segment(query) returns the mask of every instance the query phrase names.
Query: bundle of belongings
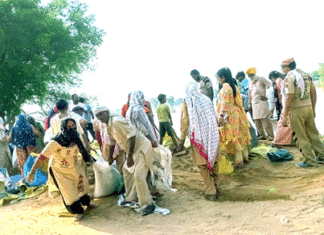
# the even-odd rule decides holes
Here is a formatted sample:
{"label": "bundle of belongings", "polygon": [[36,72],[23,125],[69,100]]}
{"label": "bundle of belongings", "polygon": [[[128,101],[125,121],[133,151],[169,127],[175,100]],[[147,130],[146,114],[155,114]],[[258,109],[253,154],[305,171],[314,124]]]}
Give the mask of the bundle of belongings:
{"label": "bundle of belongings", "polygon": [[293,157],[286,149],[277,149],[275,148],[268,153],[267,154],[268,159],[273,162],[281,162],[290,161],[294,158]]}
{"label": "bundle of belongings", "polygon": [[266,145],[261,145],[252,149],[249,155],[250,158],[266,158],[270,161],[275,162],[282,162],[289,161],[293,159],[293,157],[289,152],[288,150],[284,149],[273,148],[273,147]]}
{"label": "bundle of belongings", "polygon": [[[39,169],[36,171],[34,180],[29,184],[23,180],[22,176],[20,175],[9,176],[8,172],[6,168],[0,168],[0,206],[2,206],[38,195],[46,191],[47,187],[46,182],[47,184],[48,177],[46,173],[46,168],[45,172]],[[24,168],[24,175],[28,175],[38,155],[34,154],[31,154],[26,161]]]}

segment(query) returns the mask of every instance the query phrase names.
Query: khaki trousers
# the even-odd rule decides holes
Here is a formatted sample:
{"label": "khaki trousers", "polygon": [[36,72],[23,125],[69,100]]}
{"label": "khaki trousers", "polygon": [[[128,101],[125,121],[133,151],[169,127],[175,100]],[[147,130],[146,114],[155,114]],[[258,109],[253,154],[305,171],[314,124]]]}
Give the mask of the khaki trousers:
{"label": "khaki trousers", "polygon": [[315,161],[314,151],[317,156],[324,157],[324,148],[323,144],[320,140],[318,131],[316,127],[314,118],[314,114],[312,106],[307,106],[305,107],[298,108],[291,110],[290,115],[291,126],[297,137],[298,143],[299,148],[304,158],[303,161],[310,163]]}
{"label": "khaki trousers", "polygon": [[114,158],[116,161],[117,168],[119,172],[123,175],[123,167],[125,163],[126,156],[126,152],[125,151],[120,149],[119,152],[119,154]]}
{"label": "khaki trousers", "polygon": [[217,171],[218,167],[217,162],[216,162],[213,168],[213,171],[210,171],[207,166],[208,165],[198,165],[199,170],[201,175],[203,178],[205,187],[205,191],[207,195],[216,195],[217,191],[217,185],[218,175]]}
{"label": "khaki trousers", "polygon": [[270,138],[274,138],[273,127],[271,123],[269,118],[264,118],[266,119],[255,119],[254,121],[256,125],[257,129],[257,130],[262,138],[266,138],[266,133]]}
{"label": "khaki trousers", "polygon": [[139,152],[135,152],[133,156],[135,167],[134,173],[130,173],[124,166],[123,170],[123,174],[125,183],[126,196],[125,199],[127,201],[135,201],[138,199],[140,206],[149,205],[151,205],[153,202],[148,186],[147,181],[146,181],[149,168],[146,166],[145,162],[145,158],[144,154],[140,151]]}
{"label": "khaki trousers", "polygon": [[191,144],[192,155],[192,159],[193,161],[197,166],[201,175],[203,178],[205,189],[206,194],[211,195],[215,195],[217,192],[217,187],[218,171],[218,167],[217,162],[215,162],[212,173],[208,168],[207,165],[207,161],[200,155],[199,150],[196,146],[192,145]]}

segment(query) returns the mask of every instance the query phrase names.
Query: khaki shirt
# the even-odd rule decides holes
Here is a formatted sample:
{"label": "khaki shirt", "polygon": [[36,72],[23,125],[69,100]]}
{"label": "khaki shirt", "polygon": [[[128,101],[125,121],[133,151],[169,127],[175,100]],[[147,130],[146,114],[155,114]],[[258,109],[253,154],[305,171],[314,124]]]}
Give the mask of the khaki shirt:
{"label": "khaki shirt", "polygon": [[296,71],[301,74],[304,80],[305,86],[304,94],[302,98],[302,93],[301,89],[297,86],[296,79],[295,75],[291,74],[286,76],[285,81],[284,79],[285,93],[288,94],[294,94],[294,101],[292,109],[300,108],[301,107],[310,106],[312,105],[310,92],[311,88],[314,84],[313,85],[312,79],[309,75],[299,70]]}
{"label": "khaki shirt", "polygon": [[252,109],[253,118],[254,120],[267,118],[270,116],[270,112],[268,102],[266,96],[266,88],[268,88],[271,86],[271,82],[268,80],[262,77],[256,77],[255,80],[250,80],[249,83],[249,94],[248,92],[249,98],[249,104],[251,105]]}
{"label": "khaki shirt", "polygon": [[119,117],[110,117],[108,121],[107,129],[110,139],[110,144],[113,145],[117,143],[126,153],[129,153],[129,139],[135,136],[136,137],[135,141],[134,156],[134,161],[137,152],[140,151],[145,155],[146,164],[149,165],[153,163],[154,152],[151,143],[145,136],[128,124],[127,119],[117,116]]}

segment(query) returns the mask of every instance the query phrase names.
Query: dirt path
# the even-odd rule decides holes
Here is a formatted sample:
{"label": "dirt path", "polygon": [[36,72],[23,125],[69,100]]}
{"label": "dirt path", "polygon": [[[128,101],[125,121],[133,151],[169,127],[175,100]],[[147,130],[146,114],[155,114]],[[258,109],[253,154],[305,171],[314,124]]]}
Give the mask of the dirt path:
{"label": "dirt path", "polygon": [[170,209],[171,213],[167,216],[159,215],[151,215],[143,217],[130,209],[117,207],[117,195],[94,200],[98,207],[92,211],[79,223],[74,222],[74,217],[59,217],[59,213],[65,211],[60,197],[53,199],[44,194],[32,199],[0,208],[0,215],[1,225],[0,234],[119,234],[241,234],[324,234],[324,212],[323,201],[324,181],[323,177],[324,171],[324,166],[318,166],[311,169],[301,169],[294,166],[300,156],[298,151],[294,148],[287,148],[294,156],[294,161],[283,163],[272,163],[265,159],[254,159],[245,168],[235,172],[234,176],[221,176],[219,182],[221,190],[221,196],[218,202],[205,201],[202,195],[203,183],[197,170],[193,165],[189,155],[175,158],[173,164],[173,187],[178,189],[178,192],[167,192],[158,203],[159,206]]}

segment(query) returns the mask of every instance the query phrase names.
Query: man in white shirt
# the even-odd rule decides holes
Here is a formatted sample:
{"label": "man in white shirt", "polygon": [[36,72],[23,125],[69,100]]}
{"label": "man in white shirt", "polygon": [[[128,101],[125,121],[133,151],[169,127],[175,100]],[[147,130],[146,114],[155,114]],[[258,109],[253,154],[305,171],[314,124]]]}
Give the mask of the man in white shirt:
{"label": "man in white shirt", "polygon": [[87,109],[86,105],[80,102],[79,101],[79,96],[77,94],[73,94],[72,97],[72,101],[69,105],[69,111],[71,112],[75,106],[79,106],[83,108],[82,109],[85,111],[83,112],[87,112],[88,109]]}

